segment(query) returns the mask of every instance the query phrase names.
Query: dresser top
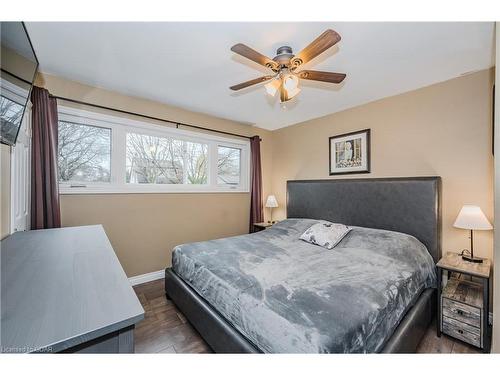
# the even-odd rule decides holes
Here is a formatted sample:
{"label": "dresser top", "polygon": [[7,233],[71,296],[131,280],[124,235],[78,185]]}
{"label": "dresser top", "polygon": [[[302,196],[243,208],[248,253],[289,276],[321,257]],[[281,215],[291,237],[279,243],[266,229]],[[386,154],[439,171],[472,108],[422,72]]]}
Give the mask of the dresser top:
{"label": "dresser top", "polygon": [[460,254],[449,252],[442,258],[441,258],[437,264],[438,267],[449,270],[458,272],[462,272],[470,275],[484,278],[488,278],[490,276],[491,262],[489,259],[484,259],[482,263],[476,263],[463,260]]}
{"label": "dresser top", "polygon": [[120,329],[134,324],[143,318],[144,311],[133,290],[102,227],[101,225],[18,232],[1,241],[1,341],[0,352],[11,352],[60,351]]}

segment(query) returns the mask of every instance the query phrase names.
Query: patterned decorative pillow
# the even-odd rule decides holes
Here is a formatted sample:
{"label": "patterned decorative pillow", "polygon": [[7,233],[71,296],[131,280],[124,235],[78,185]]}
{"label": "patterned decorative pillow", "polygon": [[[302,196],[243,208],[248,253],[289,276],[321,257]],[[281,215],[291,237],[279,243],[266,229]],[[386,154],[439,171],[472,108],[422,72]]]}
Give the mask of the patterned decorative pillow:
{"label": "patterned decorative pillow", "polygon": [[300,239],[310,243],[324,247],[328,249],[331,249],[337,245],[351,229],[347,226],[342,224],[333,223],[326,221],[321,221],[308,228],[300,237]]}

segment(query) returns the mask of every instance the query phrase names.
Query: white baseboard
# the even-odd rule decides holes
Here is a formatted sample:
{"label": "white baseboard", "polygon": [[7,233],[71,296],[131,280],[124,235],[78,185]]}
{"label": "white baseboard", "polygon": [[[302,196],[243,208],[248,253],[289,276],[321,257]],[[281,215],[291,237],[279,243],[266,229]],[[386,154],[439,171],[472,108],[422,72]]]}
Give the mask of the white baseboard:
{"label": "white baseboard", "polygon": [[164,278],[165,272],[164,270],[158,270],[160,271],[156,271],[145,274],[135,276],[128,278],[129,282],[133,286]]}

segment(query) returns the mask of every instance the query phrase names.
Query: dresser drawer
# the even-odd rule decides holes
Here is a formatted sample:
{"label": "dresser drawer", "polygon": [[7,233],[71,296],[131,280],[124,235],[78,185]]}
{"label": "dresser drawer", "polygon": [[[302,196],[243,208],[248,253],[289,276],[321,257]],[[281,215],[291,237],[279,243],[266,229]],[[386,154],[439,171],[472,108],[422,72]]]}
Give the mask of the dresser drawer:
{"label": "dresser drawer", "polygon": [[443,297],[442,300],[442,305],[443,315],[468,324],[469,325],[476,327],[480,330],[481,324],[481,309],[476,307],[471,306],[460,302]]}
{"label": "dresser drawer", "polygon": [[442,332],[463,341],[473,345],[477,347],[481,347],[481,340],[480,329],[476,327],[471,326],[464,323],[448,317],[443,316],[442,327]]}

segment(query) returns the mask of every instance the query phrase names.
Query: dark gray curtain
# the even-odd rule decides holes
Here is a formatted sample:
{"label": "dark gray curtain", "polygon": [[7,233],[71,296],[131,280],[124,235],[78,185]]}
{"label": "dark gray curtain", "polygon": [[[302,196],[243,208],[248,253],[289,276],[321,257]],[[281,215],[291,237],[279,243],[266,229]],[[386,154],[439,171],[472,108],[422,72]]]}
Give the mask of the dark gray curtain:
{"label": "dark gray curtain", "polygon": [[251,155],[251,189],[250,191],[251,195],[250,222],[249,233],[253,232],[254,228],[253,224],[264,220],[263,215],[262,190],[262,177],[261,166],[260,143],[260,136],[254,136],[250,139]]}
{"label": "dark gray curtain", "polygon": [[31,229],[36,229],[57,228],[61,226],[58,184],[57,162],[58,142],[58,123],[57,104],[56,99],[50,97],[49,92],[45,89],[34,86],[31,94],[32,108],[32,159],[31,182]]}

